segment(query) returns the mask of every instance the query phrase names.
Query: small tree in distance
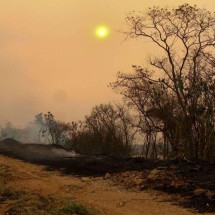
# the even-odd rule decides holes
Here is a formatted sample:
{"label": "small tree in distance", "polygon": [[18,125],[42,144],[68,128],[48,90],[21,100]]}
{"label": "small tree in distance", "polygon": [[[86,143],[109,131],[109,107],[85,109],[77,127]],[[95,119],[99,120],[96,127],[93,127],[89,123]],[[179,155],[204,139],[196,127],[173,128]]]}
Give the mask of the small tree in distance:
{"label": "small tree in distance", "polygon": [[61,145],[65,147],[71,147],[72,144],[74,140],[78,127],[78,123],[76,122],[67,123],[59,121],[56,120],[51,112],[47,112],[49,113],[43,115],[44,119],[44,123],[40,131],[41,135],[46,137],[47,140],[52,144]]}

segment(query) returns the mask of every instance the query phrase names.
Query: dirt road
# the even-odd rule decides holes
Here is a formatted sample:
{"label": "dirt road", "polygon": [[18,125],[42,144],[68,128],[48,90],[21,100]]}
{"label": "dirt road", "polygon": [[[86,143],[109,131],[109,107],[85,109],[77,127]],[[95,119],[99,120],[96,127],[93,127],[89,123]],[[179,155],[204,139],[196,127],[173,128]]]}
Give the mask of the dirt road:
{"label": "dirt road", "polygon": [[[168,215],[189,215],[193,214],[191,211],[172,204],[169,202],[164,201],[163,197],[157,196],[156,192],[150,191],[137,192],[131,191],[127,191],[115,185],[110,180],[105,180],[101,177],[92,178],[88,177],[65,176],[56,171],[45,171],[43,166],[35,165],[18,160],[9,158],[4,156],[0,156],[0,164],[10,166],[13,176],[11,180],[9,180],[9,186],[20,189],[24,191],[41,195],[52,195],[74,199],[82,203],[96,208],[108,215],[161,215],[159,214]],[[11,206],[12,202],[7,202],[0,205],[0,214],[3,214]]]}

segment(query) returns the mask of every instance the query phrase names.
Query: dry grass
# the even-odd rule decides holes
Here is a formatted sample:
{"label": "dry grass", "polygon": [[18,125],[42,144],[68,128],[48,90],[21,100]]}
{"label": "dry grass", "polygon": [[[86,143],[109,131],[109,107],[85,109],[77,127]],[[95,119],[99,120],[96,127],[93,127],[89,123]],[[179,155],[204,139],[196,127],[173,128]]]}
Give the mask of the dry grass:
{"label": "dry grass", "polygon": [[13,178],[14,173],[9,167],[0,164],[0,203],[7,203],[8,201],[13,202],[7,210],[3,212],[3,214],[14,215],[68,215],[72,214],[81,215],[96,215],[101,214],[94,209],[75,202],[70,199],[62,198],[50,196],[42,196],[38,194],[24,192],[18,188],[16,189],[9,187],[7,182]]}

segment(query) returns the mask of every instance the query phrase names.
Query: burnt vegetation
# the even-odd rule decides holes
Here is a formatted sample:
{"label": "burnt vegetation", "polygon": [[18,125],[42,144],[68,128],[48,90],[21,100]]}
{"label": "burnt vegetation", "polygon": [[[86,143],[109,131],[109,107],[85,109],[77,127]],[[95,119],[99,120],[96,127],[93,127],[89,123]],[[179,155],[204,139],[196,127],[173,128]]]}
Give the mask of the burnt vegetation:
{"label": "burnt vegetation", "polygon": [[[138,38],[143,39],[143,43],[150,40],[158,55],[151,56],[143,66],[133,65],[130,73],[118,73],[116,81],[109,85],[122,96],[123,104],[103,104],[93,107],[90,114],[82,121],[67,123],[56,120],[52,113],[38,114],[30,127],[24,129],[31,134],[31,128],[36,128],[37,133],[33,141],[40,143],[58,145],[85,157],[78,156],[70,160],[55,160],[45,159],[49,169],[60,169],[65,173],[76,173],[90,175],[100,175],[106,172],[113,174],[114,180],[122,182],[126,185],[137,185],[141,189],[152,187],[174,193],[181,193],[189,197],[188,206],[196,207],[200,211],[215,211],[215,186],[214,182],[215,140],[215,61],[214,53],[215,39],[215,14],[195,6],[184,4],[174,9],[156,7],[150,8],[144,13],[131,12],[126,18],[127,29],[123,32],[127,38]],[[2,129],[2,139],[9,137],[23,136],[23,132],[8,125]],[[133,179],[137,176],[143,181],[138,184]],[[137,171],[133,173],[120,174],[124,171]],[[139,175],[140,171],[147,172]]]}

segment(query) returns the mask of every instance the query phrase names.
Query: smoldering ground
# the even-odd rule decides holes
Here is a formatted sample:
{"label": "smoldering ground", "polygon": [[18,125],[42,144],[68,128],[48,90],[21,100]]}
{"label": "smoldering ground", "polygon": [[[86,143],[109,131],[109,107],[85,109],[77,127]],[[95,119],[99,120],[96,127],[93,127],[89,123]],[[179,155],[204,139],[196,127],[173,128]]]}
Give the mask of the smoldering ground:
{"label": "smoldering ground", "polygon": [[54,160],[62,158],[65,158],[77,156],[73,151],[69,151],[65,149],[61,146],[52,144],[53,145],[37,144],[24,144],[11,138],[9,138],[2,141],[0,141],[0,152],[4,154],[23,159],[27,161],[39,161],[50,160]]}

